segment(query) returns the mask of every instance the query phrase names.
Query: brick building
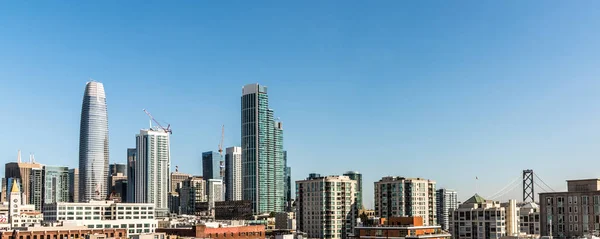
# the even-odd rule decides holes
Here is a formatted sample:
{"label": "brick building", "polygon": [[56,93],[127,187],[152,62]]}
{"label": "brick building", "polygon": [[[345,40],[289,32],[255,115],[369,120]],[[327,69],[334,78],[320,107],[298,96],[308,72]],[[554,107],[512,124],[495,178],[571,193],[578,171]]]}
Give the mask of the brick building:
{"label": "brick building", "polygon": [[[60,238],[85,238],[89,235],[98,234],[117,239],[127,239],[127,230],[123,228],[97,229],[90,229],[84,226],[61,226],[59,227],[30,227],[16,228],[16,232],[12,230],[8,231],[0,231],[0,239],[40,239],[53,238],[51,239]],[[12,237],[15,232],[16,234],[16,238]]]}
{"label": "brick building", "polygon": [[379,224],[373,227],[357,227],[355,230],[355,236],[352,238],[368,238],[372,239],[383,238],[418,238],[441,239],[450,239],[451,235],[441,230],[441,226],[425,226],[424,221],[422,217],[390,217],[389,219],[381,218]]}
{"label": "brick building", "polygon": [[247,226],[219,227],[208,227],[205,225],[196,225],[196,226],[185,228],[157,228],[156,231],[158,233],[165,233],[170,236],[188,237],[203,238],[237,239],[266,239],[265,227],[263,225]]}

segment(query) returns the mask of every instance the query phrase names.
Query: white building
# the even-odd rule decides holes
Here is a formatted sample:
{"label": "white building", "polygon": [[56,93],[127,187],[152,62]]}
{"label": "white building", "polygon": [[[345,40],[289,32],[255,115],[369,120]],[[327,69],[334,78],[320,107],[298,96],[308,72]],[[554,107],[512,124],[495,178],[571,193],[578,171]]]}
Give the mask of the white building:
{"label": "white building", "polygon": [[437,224],[436,213],[436,185],[435,181],[419,178],[389,177],[384,177],[379,181],[375,183],[375,213],[377,217],[389,218],[390,217],[402,217],[406,216],[413,217],[423,217],[423,222],[425,226]]}
{"label": "white building", "polygon": [[168,203],[168,196],[170,184],[170,134],[160,129],[154,128],[141,130],[136,137],[136,157],[135,161],[133,190],[134,192],[134,202],[139,203],[154,203],[158,217],[166,216],[169,212]]}
{"label": "white building", "polygon": [[443,230],[449,230],[449,225],[450,215],[451,211],[456,209],[458,206],[457,192],[453,190],[445,189],[439,189],[436,193],[437,200],[436,201],[436,205],[438,225],[440,225]]}
{"label": "white building", "polygon": [[540,209],[538,204],[531,202],[520,206],[519,211],[519,225],[521,234],[534,235],[540,235]]}
{"label": "white building", "polygon": [[225,161],[226,167],[225,175],[226,193],[226,201],[233,201],[242,200],[242,164],[241,162],[242,158],[241,151],[242,151],[241,147],[230,147],[226,149]]}
{"label": "white building", "polygon": [[486,200],[480,196],[476,194],[462,204],[457,209],[453,211],[450,221],[450,230],[453,239],[498,239],[506,236],[506,209],[498,202],[490,200]]}
{"label": "white building", "polygon": [[62,202],[44,205],[44,221],[51,222],[60,222],[73,225],[86,226],[89,228],[126,228],[129,236],[142,233],[154,233],[158,223],[155,217],[155,205],[152,203],[116,203],[113,201],[91,201],[88,203],[70,203]]}
{"label": "white building", "polygon": [[214,208],[215,202],[222,201],[224,201],[224,188],[223,181],[219,179],[210,179],[209,178],[207,187],[209,191],[208,193],[208,197],[209,209],[210,210]]}
{"label": "white building", "polygon": [[9,203],[8,221],[11,227],[21,227],[32,226],[37,224],[39,225],[43,220],[43,214],[38,211],[35,211],[35,205],[24,205],[23,195],[20,191],[19,185],[14,179],[8,199]]}
{"label": "white building", "polygon": [[297,208],[296,225],[298,230],[307,233],[309,238],[348,238],[353,231],[356,220],[357,213],[356,202],[358,186],[356,181],[351,179],[347,176],[328,176],[322,177],[310,177],[305,180],[296,181],[296,185],[297,193],[296,198]]}

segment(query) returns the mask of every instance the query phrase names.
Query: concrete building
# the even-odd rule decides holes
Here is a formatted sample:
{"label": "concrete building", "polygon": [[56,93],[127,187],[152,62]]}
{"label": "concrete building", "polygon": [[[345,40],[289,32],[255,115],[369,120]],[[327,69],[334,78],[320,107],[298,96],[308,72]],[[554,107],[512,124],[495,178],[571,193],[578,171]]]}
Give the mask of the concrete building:
{"label": "concrete building", "polygon": [[280,212],[282,213],[277,213],[275,216],[275,229],[291,230],[295,231],[297,227],[296,226],[296,213],[294,212]]}
{"label": "concrete building", "polygon": [[540,235],[541,231],[540,224],[540,209],[538,204],[531,202],[520,205],[519,212],[519,220],[520,234],[533,235]]}
{"label": "concrete building", "polygon": [[71,238],[94,239],[106,238],[123,239],[127,239],[126,233],[126,229],[115,228],[97,229],[91,229],[85,226],[56,226],[48,227],[37,226],[33,227],[23,227],[13,231],[0,231],[0,239],[17,239],[15,238],[23,239],[30,238],[28,239],[63,238]]}
{"label": "concrete building", "polygon": [[253,209],[256,214],[284,211],[285,205],[285,192],[284,175],[285,169],[283,151],[283,128],[282,123],[274,119],[274,111],[269,108],[268,100],[267,87],[257,84],[250,84],[242,87],[241,108],[241,133],[243,189],[243,200],[253,201]]}
{"label": "concrete building", "polygon": [[374,201],[375,203],[375,211],[377,216],[386,218],[393,217],[423,217],[425,226],[437,224],[436,213],[436,183],[431,180],[419,178],[389,177],[383,177],[380,181],[376,182],[374,187],[375,195]]}
{"label": "concrete building", "polygon": [[450,212],[458,207],[457,191],[446,189],[439,189],[436,193],[436,208],[437,224],[440,225],[443,230],[449,230]]}
{"label": "concrete building", "polygon": [[81,226],[86,226],[91,229],[116,228],[127,229],[127,236],[143,233],[154,233],[158,223],[155,217],[155,205],[152,203],[116,203],[113,201],[91,201],[88,203],[72,203],[60,202],[52,204],[46,204],[44,207],[44,221],[53,223],[56,222]]}
{"label": "concrete building", "polygon": [[225,201],[224,200],[224,188],[223,181],[219,179],[209,179],[207,182],[208,197],[209,209],[209,210],[214,209],[215,202]]}
{"label": "concrete building", "polygon": [[78,202],[79,200],[79,172],[78,168],[72,168],[74,169],[69,169],[69,202]]}
{"label": "concrete building", "polygon": [[553,237],[580,237],[600,229],[600,179],[585,179],[581,180],[567,180],[567,192],[539,193],[540,202],[540,216],[541,236],[549,236],[551,231]]}
{"label": "concrete building", "polygon": [[358,210],[363,209],[362,187],[362,174],[356,171],[349,171],[347,172],[342,175],[347,176],[351,179],[357,181],[358,186],[357,193],[357,203],[356,203]]}
{"label": "concrete building", "polygon": [[196,215],[196,208],[198,203],[207,201],[206,185],[206,181],[201,177],[196,176],[188,178],[180,183],[181,186],[179,190],[180,205],[180,209],[179,214],[192,215]]}
{"label": "concrete building", "polygon": [[30,187],[31,183],[30,178],[32,168],[33,169],[42,169],[42,165],[35,162],[33,156],[30,156],[30,162],[21,162],[21,152],[19,149],[17,158],[17,162],[10,162],[5,164],[5,174],[4,178],[8,180],[10,178],[18,178],[21,184],[19,185],[22,190],[21,191],[25,194],[24,203],[29,205],[30,201]]}
{"label": "concrete building", "polygon": [[506,234],[508,236],[519,236],[519,209],[517,205],[516,200],[510,200],[506,203],[501,203],[501,206],[505,208]]}
{"label": "concrete building", "polygon": [[209,215],[214,212],[214,220],[253,220],[254,218],[251,206],[251,201],[220,201],[214,202],[214,211],[209,211],[209,202],[201,202],[196,205],[196,215],[204,216]]}
{"label": "concrete building", "polygon": [[43,180],[42,199],[42,205],[45,204],[57,202],[69,202],[69,171],[68,167],[48,166],[43,166],[43,175],[42,182]]}
{"label": "concrete building", "polygon": [[231,147],[227,148],[226,147],[225,164],[226,168],[225,169],[226,201],[235,201],[242,200],[242,151],[241,147]]}
{"label": "concrete building", "polygon": [[91,81],[86,84],[82,105],[80,131],[79,150],[79,190],[80,202],[85,202],[91,200],[101,200],[107,197],[107,187],[106,185],[108,176],[109,154],[109,137],[107,108],[105,91],[102,83]]}
{"label": "concrete building", "polygon": [[351,179],[347,176],[327,176],[323,177],[310,177],[305,180],[296,181],[297,223],[297,229],[308,234],[309,238],[348,238],[353,231],[357,216],[356,199],[358,186],[356,181]]}
{"label": "concrete building", "polygon": [[[107,184],[107,194],[112,194],[115,190],[115,182],[122,179],[127,179],[127,164],[124,164],[114,163],[109,165],[109,170]],[[113,179],[113,177],[117,177],[117,180]]]}
{"label": "concrete building", "polygon": [[181,204],[180,206],[181,201],[180,196],[178,192],[169,192],[168,196],[169,198],[169,212],[172,214],[181,214]]}
{"label": "concrete building", "polygon": [[133,188],[135,203],[154,203],[159,217],[167,216],[169,211],[168,204],[168,195],[170,184],[169,170],[170,166],[170,133],[157,128],[139,130],[141,131],[136,137],[136,156],[134,172],[134,183],[127,186]]}
{"label": "concrete building", "polygon": [[442,230],[440,226],[425,226],[424,221],[422,217],[392,217],[388,219],[383,218],[376,225],[370,226],[360,226],[356,228],[354,238],[376,239],[399,238],[414,238],[443,239],[450,239],[451,235]]}
{"label": "concrete building", "polygon": [[452,216],[450,220],[450,231],[453,239],[499,239],[507,235],[506,228],[506,209],[498,202],[487,200],[476,194],[462,204],[455,210],[452,212]]}
{"label": "concrete building", "polygon": [[177,192],[178,188],[178,185],[182,182],[192,177],[192,175],[190,174],[182,173],[178,171],[178,166],[176,166],[176,168],[175,172],[172,172],[170,176],[171,178],[171,190],[169,191],[176,192]]}

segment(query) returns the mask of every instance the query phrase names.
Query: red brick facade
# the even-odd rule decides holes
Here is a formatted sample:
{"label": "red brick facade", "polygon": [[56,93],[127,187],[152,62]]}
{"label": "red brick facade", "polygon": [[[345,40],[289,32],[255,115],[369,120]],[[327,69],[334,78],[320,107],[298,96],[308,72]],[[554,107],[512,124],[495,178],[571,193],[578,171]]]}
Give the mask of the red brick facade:
{"label": "red brick facade", "polygon": [[[53,227],[48,227],[48,230],[22,231],[17,231],[17,239],[59,239],[67,237],[70,238],[85,238],[86,235],[93,234],[103,234],[109,237],[113,237],[116,239],[127,239],[127,229],[86,229],[70,230]],[[0,234],[0,239],[13,239],[13,231],[2,231]]]}

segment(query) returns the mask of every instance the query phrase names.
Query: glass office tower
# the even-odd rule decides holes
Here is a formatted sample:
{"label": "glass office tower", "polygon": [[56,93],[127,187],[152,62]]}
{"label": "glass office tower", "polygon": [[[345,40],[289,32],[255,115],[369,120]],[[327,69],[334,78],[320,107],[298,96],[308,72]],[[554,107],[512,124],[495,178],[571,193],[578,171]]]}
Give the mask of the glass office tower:
{"label": "glass office tower", "polygon": [[79,192],[80,202],[86,202],[93,199],[98,200],[106,199],[107,189],[106,184],[108,175],[109,155],[108,121],[106,99],[104,88],[102,83],[93,81],[87,83],[83,99],[81,115],[79,150]]}

